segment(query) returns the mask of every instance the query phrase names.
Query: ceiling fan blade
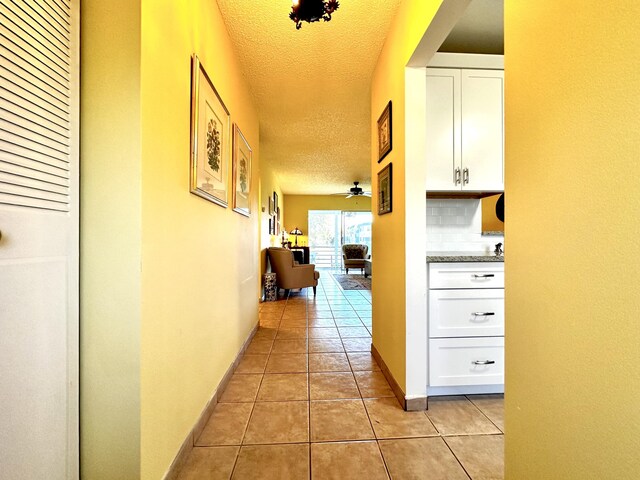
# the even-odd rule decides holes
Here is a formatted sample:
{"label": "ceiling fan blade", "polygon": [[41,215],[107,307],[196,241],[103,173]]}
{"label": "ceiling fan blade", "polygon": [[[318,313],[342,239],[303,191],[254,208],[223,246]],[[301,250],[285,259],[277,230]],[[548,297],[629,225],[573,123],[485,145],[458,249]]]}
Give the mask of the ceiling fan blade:
{"label": "ceiling fan blade", "polygon": [[352,194],[350,194],[346,196],[347,199],[352,197],[355,195]]}
{"label": "ceiling fan blade", "polygon": [[371,197],[371,192],[365,192],[361,195],[368,197]]}

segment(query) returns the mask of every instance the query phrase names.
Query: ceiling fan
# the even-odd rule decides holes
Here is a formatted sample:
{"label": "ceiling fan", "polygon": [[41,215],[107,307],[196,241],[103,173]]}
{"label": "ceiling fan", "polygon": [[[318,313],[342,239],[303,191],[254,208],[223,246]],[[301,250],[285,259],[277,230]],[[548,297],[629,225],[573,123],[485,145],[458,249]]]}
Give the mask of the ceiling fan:
{"label": "ceiling fan", "polygon": [[349,189],[349,192],[343,193],[337,193],[332,195],[342,195],[346,196],[346,198],[361,196],[371,197],[371,192],[365,192],[359,185],[360,182],[356,181],[354,181],[354,186]]}

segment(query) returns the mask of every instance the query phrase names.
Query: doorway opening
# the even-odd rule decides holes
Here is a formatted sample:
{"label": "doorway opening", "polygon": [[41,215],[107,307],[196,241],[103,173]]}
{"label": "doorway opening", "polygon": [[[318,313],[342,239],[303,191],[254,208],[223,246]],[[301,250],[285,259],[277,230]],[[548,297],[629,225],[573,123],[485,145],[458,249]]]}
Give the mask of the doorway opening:
{"label": "doorway opening", "polygon": [[308,215],[308,238],[310,250],[311,263],[315,264],[318,268],[326,268],[338,271],[342,270],[342,245],[351,243],[366,245],[371,254],[371,231],[372,213],[367,211],[316,210],[309,210]]}

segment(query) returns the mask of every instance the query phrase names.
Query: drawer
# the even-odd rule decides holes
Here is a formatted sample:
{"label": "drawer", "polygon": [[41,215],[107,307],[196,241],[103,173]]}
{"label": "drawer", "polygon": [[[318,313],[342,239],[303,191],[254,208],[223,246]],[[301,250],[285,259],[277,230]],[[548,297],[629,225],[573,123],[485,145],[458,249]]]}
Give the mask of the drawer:
{"label": "drawer", "polygon": [[504,337],[479,337],[477,338],[453,338],[433,339],[429,340],[429,386],[495,385],[504,383]]}
{"label": "drawer", "polygon": [[504,289],[461,289],[459,290],[429,290],[428,300],[429,336],[433,338],[445,337],[504,336]]}
{"label": "drawer", "polygon": [[504,264],[501,262],[493,262],[471,263],[459,262],[461,263],[431,263],[429,266],[429,277],[428,284],[430,289],[489,288],[504,288]]}

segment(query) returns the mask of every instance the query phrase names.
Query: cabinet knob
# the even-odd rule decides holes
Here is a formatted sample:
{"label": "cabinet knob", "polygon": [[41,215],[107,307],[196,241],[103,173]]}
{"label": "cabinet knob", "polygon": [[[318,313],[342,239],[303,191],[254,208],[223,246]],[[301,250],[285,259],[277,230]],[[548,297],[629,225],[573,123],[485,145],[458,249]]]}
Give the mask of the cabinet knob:
{"label": "cabinet knob", "polygon": [[495,277],[495,275],[493,274],[473,274],[472,277],[475,278],[488,278]]}
{"label": "cabinet knob", "polygon": [[475,365],[490,365],[495,364],[495,361],[490,360],[486,360],[480,361],[481,360],[478,360],[470,362]]}
{"label": "cabinet knob", "polygon": [[477,316],[493,316],[496,314],[493,312],[473,312],[472,315]]}
{"label": "cabinet knob", "polygon": [[463,184],[465,184],[465,185],[469,183],[469,169],[467,168],[466,167],[463,171]]}
{"label": "cabinet knob", "polygon": [[460,168],[456,168],[454,171],[454,181],[455,185],[460,185],[461,181],[461,172]]}

